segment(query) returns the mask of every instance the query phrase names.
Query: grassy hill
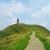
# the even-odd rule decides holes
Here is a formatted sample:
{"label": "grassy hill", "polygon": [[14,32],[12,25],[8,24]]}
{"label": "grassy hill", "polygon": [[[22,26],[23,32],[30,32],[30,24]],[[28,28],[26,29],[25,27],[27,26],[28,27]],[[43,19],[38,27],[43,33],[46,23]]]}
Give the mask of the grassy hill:
{"label": "grassy hill", "polygon": [[31,26],[32,30],[36,32],[36,37],[37,37],[44,43],[45,49],[46,50],[50,50],[50,30],[49,32],[46,28],[39,25],[31,25],[30,28]]}
{"label": "grassy hill", "polygon": [[1,31],[0,32],[0,50],[24,50],[29,41],[30,37],[30,36],[32,33],[32,31],[36,32],[36,36],[43,42],[46,50],[50,50],[50,38],[49,40],[50,36],[50,32],[45,28],[39,25],[33,25],[19,24],[15,24],[10,26],[9,26],[3,30]]}
{"label": "grassy hill", "polygon": [[15,33],[23,33],[24,32],[25,33],[29,31],[31,31],[29,27],[27,26],[29,25],[21,24],[15,24],[10,26],[9,26],[3,30],[1,31],[0,32],[0,37],[4,37]]}
{"label": "grassy hill", "polygon": [[24,50],[26,46],[27,45],[30,38],[31,32],[30,28],[26,25],[24,24],[16,24],[9,26],[3,30],[1,31],[0,32],[0,50]]}

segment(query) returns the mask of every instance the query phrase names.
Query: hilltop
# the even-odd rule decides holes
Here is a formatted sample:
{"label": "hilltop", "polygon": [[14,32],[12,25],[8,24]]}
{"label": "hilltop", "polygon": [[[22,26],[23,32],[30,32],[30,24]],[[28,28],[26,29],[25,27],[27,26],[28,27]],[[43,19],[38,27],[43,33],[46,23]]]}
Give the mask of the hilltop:
{"label": "hilltop", "polygon": [[[0,50],[17,50],[15,49],[20,50],[24,50],[24,49],[28,43],[28,42],[30,38],[31,33],[32,35],[32,31],[36,32],[36,37],[38,38],[43,42],[46,49],[46,50],[50,50],[50,39],[47,37],[50,37],[50,31],[48,31],[45,27],[38,25],[33,25],[19,24],[15,24],[10,26],[9,26],[3,30],[1,31],[0,32]],[[46,45],[45,46],[45,44],[46,44]]]}
{"label": "hilltop", "polygon": [[13,24],[15,25],[11,25],[4,29],[5,30],[0,31],[0,33],[1,37],[4,32],[5,35],[3,36],[7,36],[15,33],[20,33],[25,32],[25,33],[32,30],[29,29],[31,28],[27,26],[29,25],[23,24]]}
{"label": "hilltop", "polygon": [[[5,28],[4,30],[0,31],[0,33],[1,37],[4,32],[5,36],[12,35],[10,34],[16,33],[20,33],[25,32],[25,33],[29,31],[34,31],[38,34],[39,33],[45,34],[46,36],[50,35],[50,31],[48,31],[45,27],[38,25],[32,25],[20,24],[13,24],[15,25],[11,25]],[[4,35],[3,34],[3,36],[4,36]]]}

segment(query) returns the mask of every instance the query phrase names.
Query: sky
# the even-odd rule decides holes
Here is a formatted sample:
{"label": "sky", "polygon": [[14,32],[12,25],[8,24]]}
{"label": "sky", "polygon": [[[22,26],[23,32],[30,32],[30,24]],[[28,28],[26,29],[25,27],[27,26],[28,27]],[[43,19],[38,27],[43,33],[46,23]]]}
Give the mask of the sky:
{"label": "sky", "polygon": [[32,24],[36,24],[41,25],[45,27],[50,30],[50,0],[0,0],[0,30],[3,29],[8,26],[12,24],[15,24],[17,20],[18,17],[20,21],[20,23]]}

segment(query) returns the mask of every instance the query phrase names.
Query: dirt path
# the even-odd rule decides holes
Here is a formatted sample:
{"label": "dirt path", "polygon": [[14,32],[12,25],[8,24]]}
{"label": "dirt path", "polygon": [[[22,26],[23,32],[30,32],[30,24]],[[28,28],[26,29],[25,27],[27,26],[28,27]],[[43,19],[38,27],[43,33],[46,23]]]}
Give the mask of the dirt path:
{"label": "dirt path", "polygon": [[31,38],[29,42],[29,43],[25,49],[26,50],[45,50],[45,49],[42,42],[35,36],[35,32],[33,32],[32,36],[31,34]]}

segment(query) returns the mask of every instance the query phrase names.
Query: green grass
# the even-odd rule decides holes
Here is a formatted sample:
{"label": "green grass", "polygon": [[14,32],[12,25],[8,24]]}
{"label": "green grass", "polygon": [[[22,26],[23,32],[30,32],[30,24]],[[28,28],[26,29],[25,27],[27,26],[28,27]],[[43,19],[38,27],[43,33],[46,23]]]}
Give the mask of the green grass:
{"label": "green grass", "polygon": [[27,25],[23,24],[15,24],[10,26],[9,26],[3,30],[1,31],[0,32],[0,37],[5,37],[11,35],[15,33],[21,33],[25,32],[25,33],[29,31],[31,31],[29,27]]}
{"label": "green grass", "polygon": [[28,43],[30,38],[31,33],[32,34],[30,29],[27,25],[21,24],[20,25],[16,24],[14,25],[12,25],[8,27],[1,31],[0,32],[0,50],[24,50]]}
{"label": "green grass", "polygon": [[[5,37],[3,41],[2,39],[0,42],[0,50],[24,50],[28,43],[30,38],[31,32],[28,32],[28,33],[24,35],[25,36],[18,34],[22,37],[18,38],[17,35],[16,36],[16,37],[15,36],[11,37],[12,38],[14,38],[14,39],[8,39],[8,42],[6,38]],[[16,38],[19,40],[14,40]],[[10,37],[7,37],[9,38],[10,38]],[[4,40],[6,39],[6,41]],[[1,43],[1,41],[2,41],[2,42]]]}
{"label": "green grass", "polygon": [[36,34],[36,38],[37,37],[43,42],[45,49],[46,50],[50,50],[50,39],[47,39],[47,37],[50,37],[50,30],[49,32],[46,28],[39,25],[33,25],[19,24],[16,24],[9,26],[3,30],[1,31],[0,32],[0,50],[24,50],[26,47],[29,41],[30,37],[30,36],[32,33],[33,30]]}
{"label": "green grass", "polygon": [[45,49],[46,50],[50,50],[50,39],[47,39],[47,37],[50,37],[50,31],[49,31],[45,28],[39,25],[32,25],[31,27],[34,32],[36,33],[36,37],[37,37],[43,42]]}

